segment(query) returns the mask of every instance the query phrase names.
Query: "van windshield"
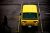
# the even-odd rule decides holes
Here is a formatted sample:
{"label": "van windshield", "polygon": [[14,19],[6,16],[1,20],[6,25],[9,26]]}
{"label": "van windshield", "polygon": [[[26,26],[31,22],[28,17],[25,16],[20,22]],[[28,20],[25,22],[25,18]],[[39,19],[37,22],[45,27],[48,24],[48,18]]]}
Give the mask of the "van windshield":
{"label": "van windshield", "polygon": [[23,17],[22,17],[25,21],[25,19],[28,20],[37,19],[37,13],[23,13]]}

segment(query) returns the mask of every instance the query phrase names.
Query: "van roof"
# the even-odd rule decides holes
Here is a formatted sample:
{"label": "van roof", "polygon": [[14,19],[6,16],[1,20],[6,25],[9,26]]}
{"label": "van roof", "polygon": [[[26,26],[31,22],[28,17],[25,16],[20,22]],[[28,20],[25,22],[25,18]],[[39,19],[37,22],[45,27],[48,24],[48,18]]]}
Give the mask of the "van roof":
{"label": "van roof", "polygon": [[37,12],[37,5],[23,5],[23,9],[22,12]]}

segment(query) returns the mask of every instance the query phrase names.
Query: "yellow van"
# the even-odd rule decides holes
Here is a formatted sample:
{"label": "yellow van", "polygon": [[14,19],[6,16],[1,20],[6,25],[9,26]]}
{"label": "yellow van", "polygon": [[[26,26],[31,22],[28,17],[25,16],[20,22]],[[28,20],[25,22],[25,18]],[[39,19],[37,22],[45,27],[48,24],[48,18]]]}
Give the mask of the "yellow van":
{"label": "yellow van", "polygon": [[38,18],[38,12],[37,5],[23,5],[21,13],[21,26],[28,26],[29,27],[34,26],[38,26],[39,21]]}

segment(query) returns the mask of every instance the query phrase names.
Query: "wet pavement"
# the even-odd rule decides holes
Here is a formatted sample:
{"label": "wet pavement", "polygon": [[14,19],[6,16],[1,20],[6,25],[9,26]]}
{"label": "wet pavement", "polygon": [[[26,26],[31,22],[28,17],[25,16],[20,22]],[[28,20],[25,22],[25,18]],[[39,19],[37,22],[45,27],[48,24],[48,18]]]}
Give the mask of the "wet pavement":
{"label": "wet pavement", "polygon": [[30,27],[32,28],[26,27],[22,27],[21,33],[35,33],[39,30],[38,29],[37,27]]}
{"label": "wet pavement", "polygon": [[21,29],[20,33],[49,33],[47,31],[43,31],[43,32],[38,30],[40,29],[37,27],[32,27],[30,28],[26,27],[22,27],[22,31]]}

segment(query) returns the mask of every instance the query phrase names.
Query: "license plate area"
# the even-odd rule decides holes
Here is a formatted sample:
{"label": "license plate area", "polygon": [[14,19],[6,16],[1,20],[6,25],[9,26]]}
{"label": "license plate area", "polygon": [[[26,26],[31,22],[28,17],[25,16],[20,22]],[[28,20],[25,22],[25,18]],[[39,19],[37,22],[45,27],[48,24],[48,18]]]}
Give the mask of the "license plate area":
{"label": "license plate area", "polygon": [[29,25],[28,28],[31,28],[33,26]]}

